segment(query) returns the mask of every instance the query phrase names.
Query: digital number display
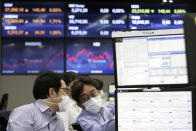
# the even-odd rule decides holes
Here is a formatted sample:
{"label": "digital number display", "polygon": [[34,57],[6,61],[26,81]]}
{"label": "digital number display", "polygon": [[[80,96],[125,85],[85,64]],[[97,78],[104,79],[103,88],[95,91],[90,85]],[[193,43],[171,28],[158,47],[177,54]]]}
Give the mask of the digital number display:
{"label": "digital number display", "polygon": [[182,28],[183,26],[183,22],[182,18],[183,14],[187,13],[188,9],[188,5],[184,4],[142,4],[132,4],[130,5],[129,22],[129,28],[132,29],[163,29],[178,28]]}
{"label": "digital number display", "polygon": [[16,2],[14,3],[3,3],[2,14],[2,33],[3,37],[64,37],[64,3],[62,2],[54,2],[40,3],[26,2],[18,3],[20,2]]}
{"label": "digital number display", "polygon": [[67,24],[66,33],[67,37],[111,37],[111,32],[114,31],[121,31],[127,29],[127,16],[126,11],[127,13],[127,8],[126,4],[98,4],[100,3],[90,4],[91,3],[85,4],[69,3],[67,9],[67,13],[66,18],[67,16],[66,26]]}

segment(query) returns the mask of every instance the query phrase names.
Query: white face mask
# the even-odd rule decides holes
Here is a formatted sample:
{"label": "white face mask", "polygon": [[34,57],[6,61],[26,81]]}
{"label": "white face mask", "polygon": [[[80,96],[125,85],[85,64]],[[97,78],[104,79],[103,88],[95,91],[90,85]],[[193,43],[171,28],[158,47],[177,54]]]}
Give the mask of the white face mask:
{"label": "white face mask", "polygon": [[62,101],[58,103],[59,108],[59,112],[63,112],[67,111],[67,110],[69,107],[70,100],[69,96],[66,95],[66,96],[63,95],[62,97],[61,95]]}
{"label": "white face mask", "polygon": [[83,105],[87,111],[91,112],[92,113],[98,113],[100,110],[102,106],[102,100],[100,96],[96,96],[96,97],[90,99],[84,103],[83,104]]}
{"label": "white face mask", "polygon": [[[63,112],[67,111],[68,107],[69,109],[70,100],[69,96],[65,95],[67,96],[63,95],[60,97],[53,98],[45,99],[43,101],[53,104],[57,104],[59,108],[59,112]],[[57,98],[62,98],[62,101],[58,103],[55,103],[47,101],[47,100],[54,99],[59,99]]]}

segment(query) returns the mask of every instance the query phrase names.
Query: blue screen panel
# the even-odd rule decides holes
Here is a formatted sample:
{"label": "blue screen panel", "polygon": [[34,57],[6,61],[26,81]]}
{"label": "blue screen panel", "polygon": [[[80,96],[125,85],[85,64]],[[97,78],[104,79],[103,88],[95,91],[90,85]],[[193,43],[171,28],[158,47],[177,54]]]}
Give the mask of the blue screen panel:
{"label": "blue screen panel", "polygon": [[42,3],[36,2],[15,2],[11,3],[3,3],[2,12],[2,36],[5,37],[64,37],[64,2],[44,2],[46,3],[40,2]]}
{"label": "blue screen panel", "polygon": [[66,24],[67,28],[66,29],[66,36],[69,37],[111,37],[111,32],[114,31],[121,31],[127,29],[127,10],[128,6],[125,4],[116,4],[106,3],[102,4],[98,3],[79,3],[70,3],[67,5]]}
{"label": "blue screen panel", "polygon": [[63,73],[64,71],[64,51],[63,53],[64,45],[64,40],[3,40],[2,49],[2,74],[36,74],[41,72],[51,70],[49,71],[54,71],[59,73]]}
{"label": "blue screen panel", "polygon": [[183,22],[182,17],[187,11],[188,13],[188,5],[186,4],[132,4],[130,5],[129,20],[129,28],[132,29],[163,29],[182,28],[183,26]]}
{"label": "blue screen panel", "polygon": [[66,55],[66,71],[73,71],[79,74],[113,74],[114,70],[113,62],[113,58],[112,41],[110,40],[90,39],[86,39],[88,40],[67,40]]}

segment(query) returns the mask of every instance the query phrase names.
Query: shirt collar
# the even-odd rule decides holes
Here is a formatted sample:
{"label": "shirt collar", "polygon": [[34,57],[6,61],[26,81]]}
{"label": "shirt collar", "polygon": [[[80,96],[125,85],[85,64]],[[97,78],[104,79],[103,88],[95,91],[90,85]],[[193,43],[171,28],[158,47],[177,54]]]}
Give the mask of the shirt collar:
{"label": "shirt collar", "polygon": [[44,112],[48,110],[51,110],[48,106],[41,102],[41,100],[37,100],[35,103],[35,105],[39,108],[41,112]]}
{"label": "shirt collar", "polygon": [[36,105],[43,114],[43,112],[48,114],[53,117],[51,118],[54,119],[59,119],[57,115],[56,116],[56,112],[55,115],[51,115],[53,114],[51,109],[49,108],[51,107],[49,107],[43,103],[42,104],[41,100],[37,100],[35,103],[35,107]]}

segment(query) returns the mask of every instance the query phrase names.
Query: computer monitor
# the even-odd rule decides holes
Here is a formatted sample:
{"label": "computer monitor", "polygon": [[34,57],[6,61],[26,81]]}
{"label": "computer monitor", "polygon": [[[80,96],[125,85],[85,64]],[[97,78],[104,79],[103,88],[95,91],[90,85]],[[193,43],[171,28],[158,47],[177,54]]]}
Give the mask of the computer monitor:
{"label": "computer monitor", "polygon": [[196,36],[195,38],[196,34],[196,13],[189,13],[185,14],[183,18],[184,22],[185,39],[187,52],[187,57],[188,69],[189,79],[189,83],[191,86],[195,86],[196,84],[196,60],[195,62],[196,54]]}
{"label": "computer monitor", "polygon": [[155,92],[157,91],[152,91],[144,92],[140,90],[136,91],[130,90],[132,91],[119,91],[118,89],[116,96],[117,96],[116,103],[116,127],[117,131],[132,131],[130,130],[139,131],[194,131],[193,126],[194,124],[193,119],[193,115],[192,100],[192,91],[188,90],[179,90],[175,90],[161,91]]}
{"label": "computer monitor", "polygon": [[115,83],[117,84],[117,88],[131,87],[135,87],[154,86],[177,85],[179,86],[188,84],[187,63],[186,56],[185,43],[184,38],[183,29],[169,29],[167,30],[159,30],[135,31],[117,32],[113,32],[112,36],[114,43],[114,55],[115,77]]}

